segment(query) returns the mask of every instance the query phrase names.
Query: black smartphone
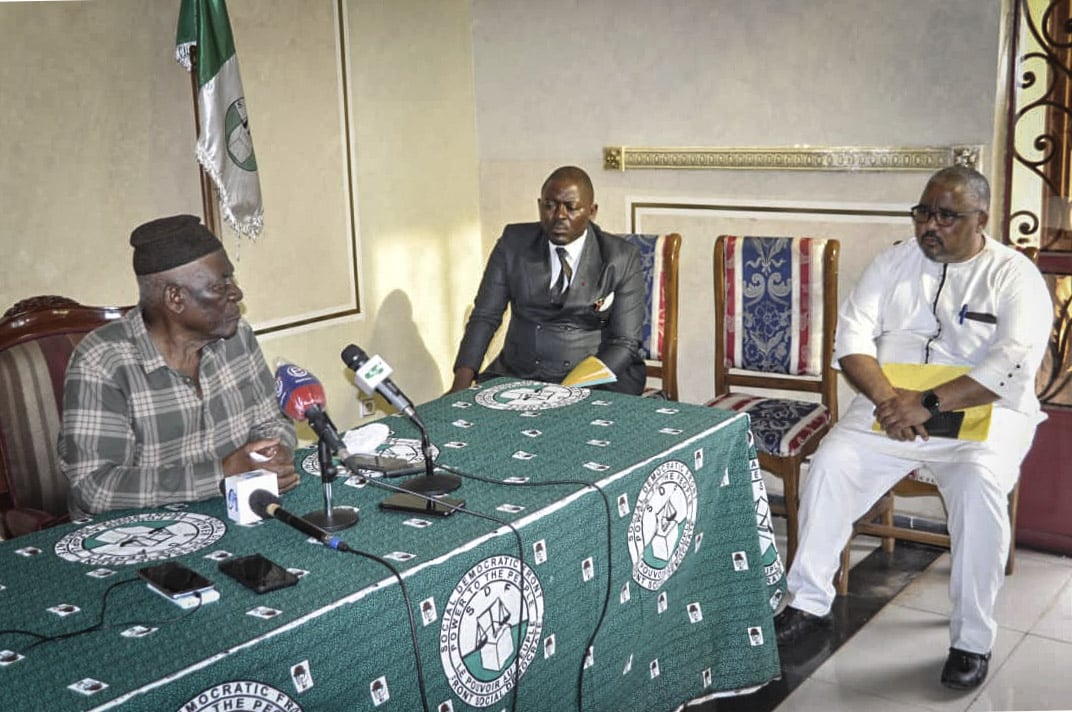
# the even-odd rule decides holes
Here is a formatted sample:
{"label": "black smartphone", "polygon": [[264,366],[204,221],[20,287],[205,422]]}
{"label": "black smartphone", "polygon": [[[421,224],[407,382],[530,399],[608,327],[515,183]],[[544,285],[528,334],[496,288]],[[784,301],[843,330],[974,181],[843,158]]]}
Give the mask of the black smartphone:
{"label": "black smartphone", "polygon": [[431,500],[407,493],[396,493],[381,502],[380,508],[386,510],[414,512],[438,516],[448,516],[454,512],[455,508],[464,506],[466,500],[443,496],[435,497]]}
{"label": "black smartphone", "polygon": [[138,575],[147,581],[149,585],[166,596],[173,599],[208,591],[214,588],[213,582],[199,573],[178,562],[170,561],[161,564],[145,567],[138,570]]}
{"label": "black smartphone", "polygon": [[961,429],[965,415],[965,411],[945,411],[937,414],[933,416],[923,424],[929,436],[951,438],[957,438]]}
{"label": "black smartphone", "polygon": [[251,555],[227,559],[219,563],[219,570],[259,594],[298,584],[298,576],[260,554]]}

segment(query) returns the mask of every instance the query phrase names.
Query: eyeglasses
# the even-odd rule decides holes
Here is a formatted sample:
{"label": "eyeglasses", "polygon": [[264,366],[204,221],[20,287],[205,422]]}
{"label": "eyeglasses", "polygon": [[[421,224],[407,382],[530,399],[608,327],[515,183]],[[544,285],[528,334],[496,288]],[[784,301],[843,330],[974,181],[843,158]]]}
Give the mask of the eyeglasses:
{"label": "eyeglasses", "polygon": [[943,209],[934,210],[922,204],[918,204],[910,208],[910,214],[915,223],[921,224],[925,224],[933,217],[939,227],[948,227],[954,224],[957,220],[975,213],[984,212],[978,209],[959,212]]}

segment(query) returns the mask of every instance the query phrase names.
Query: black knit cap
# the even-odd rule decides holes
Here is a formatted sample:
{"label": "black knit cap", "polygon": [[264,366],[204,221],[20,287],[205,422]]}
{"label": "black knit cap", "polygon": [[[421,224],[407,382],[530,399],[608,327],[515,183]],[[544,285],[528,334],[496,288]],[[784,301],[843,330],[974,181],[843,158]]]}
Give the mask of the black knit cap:
{"label": "black knit cap", "polygon": [[165,271],[186,264],[206,255],[223,249],[222,243],[194,215],[178,215],[154,220],[141,225],[134,229],[130,237],[130,244],[134,247],[133,266],[136,275],[145,275]]}

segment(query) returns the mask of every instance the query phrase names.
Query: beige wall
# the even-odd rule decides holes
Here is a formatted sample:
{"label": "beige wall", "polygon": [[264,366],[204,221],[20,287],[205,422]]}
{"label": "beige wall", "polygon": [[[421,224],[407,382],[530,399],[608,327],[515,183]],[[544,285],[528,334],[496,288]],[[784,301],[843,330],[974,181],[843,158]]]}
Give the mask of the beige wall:
{"label": "beige wall", "polygon": [[[807,2],[712,0],[622,0],[578,3],[571,0],[472,0],[473,39],[479,136],[481,215],[487,251],[504,222],[535,219],[534,200],[545,175],[558,164],[575,163],[589,170],[595,182],[601,226],[612,231],[632,231],[629,204],[641,199],[694,204],[856,207],[906,210],[917,201],[928,173],[825,173],[801,171],[686,170],[617,172],[602,170],[602,146],[918,146],[976,144],[984,146],[984,173],[990,162],[998,59],[999,3],[974,0],[811,0]],[[736,229],[740,221],[710,222],[699,230],[689,230],[696,220],[664,217],[635,226],[645,230],[675,228],[683,234],[679,369],[682,401],[701,402],[712,395],[714,338],[711,253],[716,235]],[[842,238],[842,291],[849,289],[876,248],[890,239],[888,225],[868,239],[862,224],[844,232],[826,224],[819,236]],[[756,222],[753,234],[785,234],[785,221]],[[904,218],[902,237],[910,236],[910,223]],[[812,236],[817,227],[801,225]]]}
{"label": "beige wall", "polygon": [[0,131],[4,170],[0,174],[0,236],[3,259],[0,301],[4,309],[18,298],[49,291],[92,303],[132,303],[135,294],[127,238],[132,226],[156,216],[196,210],[199,203],[191,149],[195,129],[190,114],[190,85],[173,57],[177,3],[115,0],[101,3],[0,3]]}
{"label": "beige wall", "polygon": [[[247,315],[256,326],[284,323],[360,298],[362,315],[269,334],[262,339],[267,356],[288,358],[316,372],[328,386],[330,411],[340,424],[357,422],[357,398],[337,355],[351,341],[382,355],[396,368],[398,382],[419,401],[442,393],[484,258],[505,222],[535,219],[533,201],[548,170],[566,162],[585,166],[595,178],[601,225],[613,231],[631,230],[629,204],[641,198],[706,202],[765,201],[907,207],[917,199],[926,174],[824,173],[761,171],[603,171],[603,145],[984,145],[984,169],[991,159],[1000,5],[969,0],[817,0],[806,3],[759,0],[592,1],[554,0],[345,0],[229,0],[266,200],[266,236],[238,250],[238,275],[247,293]],[[0,125],[6,169],[0,179],[3,263],[0,304],[42,292],[62,293],[90,303],[130,303],[135,299],[126,240],[132,226],[157,215],[200,211],[192,154],[193,131],[188,80],[172,57],[177,0],[99,0],[89,3],[0,3]],[[709,393],[712,319],[702,311],[684,315],[681,363],[684,400],[700,401]],[[684,232],[683,264],[686,301],[696,307],[709,303],[711,228]],[[856,237],[843,245],[843,290],[876,246]],[[345,129],[355,173],[346,181]],[[360,284],[351,281],[348,249],[359,266]],[[341,52],[336,22],[341,23],[349,52]],[[354,189],[354,218],[345,203],[348,186]]]}
{"label": "beige wall", "polygon": [[[245,86],[265,202],[266,228],[258,243],[238,243],[232,232],[223,237],[246,295],[246,317],[256,326],[284,324],[360,300],[362,315],[271,333],[260,340],[270,362],[279,356],[305,366],[325,381],[332,416],[341,426],[358,422],[356,392],[338,355],[348,342],[382,355],[396,370],[396,381],[417,401],[442,394],[481,258],[469,4],[463,0],[354,1],[337,4],[329,0],[229,0],[229,8]],[[0,3],[0,125],[6,169],[0,179],[0,251],[5,255],[0,292],[2,308],[31,294],[59,293],[93,304],[129,304],[136,300],[127,239],[132,227],[152,217],[181,212],[200,214],[189,78],[173,59],[178,0],[100,0],[90,3]],[[356,230],[352,229],[346,166],[347,127],[354,166]],[[444,254],[453,253],[476,267],[450,269]],[[352,280],[354,258],[361,268],[357,295]],[[349,39],[349,54],[340,51],[340,33]]]}

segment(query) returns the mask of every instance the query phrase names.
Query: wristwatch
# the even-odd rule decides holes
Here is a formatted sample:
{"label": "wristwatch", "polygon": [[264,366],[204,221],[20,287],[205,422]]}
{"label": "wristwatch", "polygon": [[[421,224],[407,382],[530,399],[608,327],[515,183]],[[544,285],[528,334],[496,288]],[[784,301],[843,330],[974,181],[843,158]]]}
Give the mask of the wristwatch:
{"label": "wristwatch", "polygon": [[928,390],[923,393],[921,399],[921,405],[929,411],[932,416],[937,416],[940,412],[940,400],[934,390]]}

